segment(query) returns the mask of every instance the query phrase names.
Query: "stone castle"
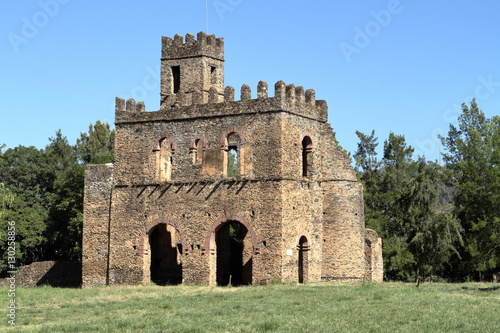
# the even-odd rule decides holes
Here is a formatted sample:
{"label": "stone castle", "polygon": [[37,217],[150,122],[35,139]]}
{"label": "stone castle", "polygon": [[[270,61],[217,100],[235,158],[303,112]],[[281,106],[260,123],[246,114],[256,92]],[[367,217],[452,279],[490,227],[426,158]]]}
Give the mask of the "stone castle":
{"label": "stone castle", "polygon": [[161,73],[161,105],[158,111],[146,112],[144,103],[116,98],[115,164],[87,165],[85,175],[82,275],[83,286],[150,283],[169,284],[240,285],[260,283],[275,279],[287,282],[382,280],[381,240],[373,230],[365,229],[362,189],[348,158],[336,142],[335,134],[327,121],[327,103],[316,99],[314,90],[278,81],[274,87],[274,96],[269,96],[267,82],[258,82],[256,98],[251,98],[251,88],[243,84],[239,100],[235,100],[235,88],[224,86],[224,39],[200,32],[196,38],[191,34],[162,38]]}

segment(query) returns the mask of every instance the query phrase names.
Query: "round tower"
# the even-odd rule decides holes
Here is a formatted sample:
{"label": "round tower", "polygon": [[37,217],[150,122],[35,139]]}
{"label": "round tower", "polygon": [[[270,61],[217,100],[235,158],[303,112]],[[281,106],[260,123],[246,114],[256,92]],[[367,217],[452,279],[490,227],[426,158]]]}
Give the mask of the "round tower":
{"label": "round tower", "polygon": [[218,91],[218,100],[223,101],[224,81],[224,42],[223,38],[217,38],[213,35],[207,35],[203,32],[199,32],[196,40],[192,34],[186,34],[185,41],[181,35],[175,35],[173,39],[168,37],[162,37],[161,78],[161,109],[167,109],[173,106],[177,103],[188,104],[208,103],[209,89],[214,88]]}

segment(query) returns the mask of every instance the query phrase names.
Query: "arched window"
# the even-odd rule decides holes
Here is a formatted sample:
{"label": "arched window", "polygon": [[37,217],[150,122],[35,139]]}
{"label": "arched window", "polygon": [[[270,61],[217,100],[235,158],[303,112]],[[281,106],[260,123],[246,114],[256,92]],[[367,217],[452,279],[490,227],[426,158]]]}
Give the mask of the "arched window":
{"label": "arched window", "polygon": [[302,144],[302,176],[305,177],[310,177],[311,175],[312,156],[312,152],[314,151],[313,147],[313,143],[311,137],[307,135],[303,137]]}
{"label": "arched window", "polygon": [[202,139],[200,138],[196,138],[192,144],[192,146],[190,150],[192,154],[193,160],[193,164],[201,164],[203,163],[204,153],[204,143]]}
{"label": "arched window", "polygon": [[240,152],[240,148],[241,140],[238,134],[234,132],[228,133],[227,139],[226,162],[226,170],[225,175],[230,178],[234,177],[239,176]]}
{"label": "arched window", "polygon": [[172,170],[173,158],[172,156],[175,150],[174,144],[167,138],[162,138],[159,142],[159,150],[156,151],[157,155],[158,171],[158,181],[171,181]]}
{"label": "arched window", "polygon": [[205,150],[208,146],[208,142],[206,138],[202,135],[198,134],[191,140],[190,149],[190,153],[192,154],[192,158],[193,164],[197,164],[198,165],[203,163],[204,156],[205,154]]}
{"label": "arched window", "polygon": [[201,139],[197,139],[196,141],[195,139],[195,144],[196,150],[194,159],[195,163],[196,164],[200,164],[203,162],[203,158],[204,152],[203,142]]}

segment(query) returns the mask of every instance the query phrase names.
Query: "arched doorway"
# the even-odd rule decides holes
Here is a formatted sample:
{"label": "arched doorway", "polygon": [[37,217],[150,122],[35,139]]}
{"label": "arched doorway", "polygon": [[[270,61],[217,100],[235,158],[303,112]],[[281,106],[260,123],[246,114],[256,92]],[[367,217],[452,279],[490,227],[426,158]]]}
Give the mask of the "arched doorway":
{"label": "arched doorway", "polygon": [[182,261],[181,263],[182,245],[179,233],[173,226],[162,223],[156,226],[149,234],[149,241],[151,254],[150,259],[150,271],[151,281],[160,285],[171,285],[180,284],[182,281]]}
{"label": "arched doorway", "polygon": [[252,262],[253,258],[251,238],[247,228],[241,223],[237,221],[227,221],[219,226],[215,231],[216,259],[216,282],[218,286],[224,286],[231,285],[235,286],[242,285],[247,285],[252,283]]}
{"label": "arched doorway", "polygon": [[299,240],[299,245],[297,246],[298,250],[298,282],[301,283],[306,283],[308,280],[308,255],[309,247],[308,242],[306,236],[301,236]]}

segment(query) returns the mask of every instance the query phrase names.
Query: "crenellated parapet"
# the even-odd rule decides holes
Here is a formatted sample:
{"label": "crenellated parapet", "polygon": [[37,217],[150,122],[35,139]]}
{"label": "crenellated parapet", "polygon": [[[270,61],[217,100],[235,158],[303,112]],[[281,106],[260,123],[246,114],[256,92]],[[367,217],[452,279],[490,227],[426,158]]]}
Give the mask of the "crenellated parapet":
{"label": "crenellated parapet", "polygon": [[130,112],[145,112],[145,103],[141,101],[136,103],[134,99],[130,98],[130,99],[125,100],[119,97],[115,97],[115,112],[123,112],[121,111]]}
{"label": "crenellated parapet", "polygon": [[[252,99],[251,87],[245,84],[239,89],[239,100],[235,100],[235,89],[229,85],[222,91],[218,91],[215,87],[211,87],[208,92],[208,99],[204,99],[202,92],[195,91],[189,92],[180,92],[175,95],[175,100],[169,108],[153,112],[144,112],[144,104],[138,103],[130,99],[126,101],[117,98],[117,121],[143,121],[185,119],[189,118],[218,116],[232,114],[244,114],[270,112],[287,112],[320,121],[326,123],[328,108],[325,100],[316,100],[314,89],[305,89],[301,86],[296,86],[279,80],[274,86],[274,96],[269,96],[268,83],[261,81],[257,84],[256,98]],[[140,112],[140,115],[132,115],[130,111]]]}
{"label": "crenellated parapet", "polygon": [[212,34],[208,35],[203,32],[198,32],[196,40],[194,35],[189,33],[183,39],[183,35],[176,34],[173,39],[169,37],[162,37],[162,58],[170,59],[174,59],[197,56],[206,56],[222,60],[224,59],[224,38],[217,38]]}

